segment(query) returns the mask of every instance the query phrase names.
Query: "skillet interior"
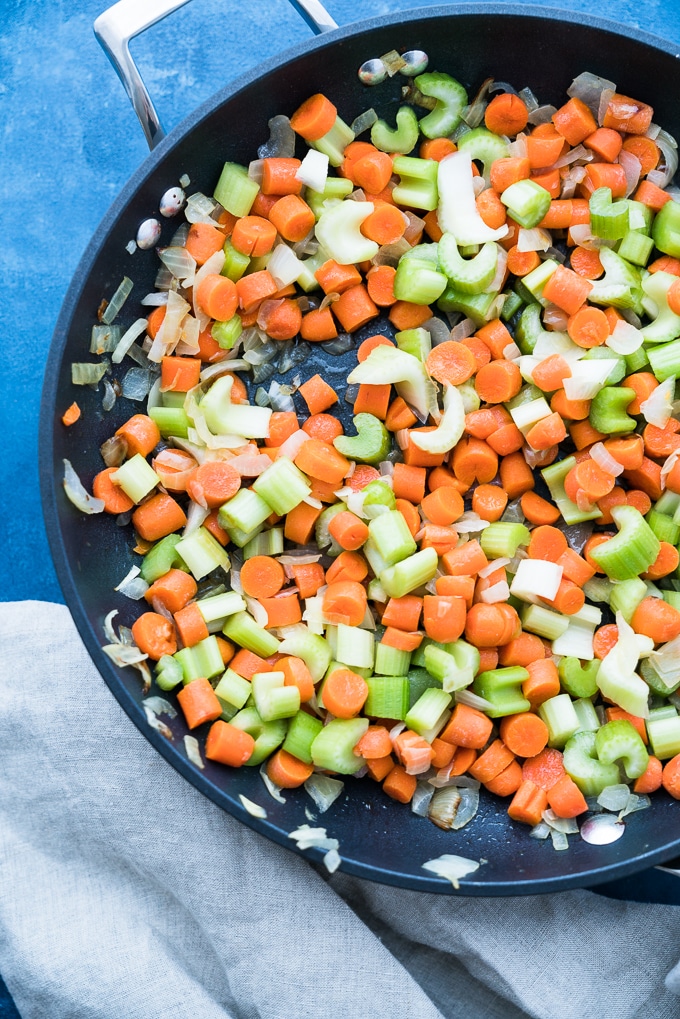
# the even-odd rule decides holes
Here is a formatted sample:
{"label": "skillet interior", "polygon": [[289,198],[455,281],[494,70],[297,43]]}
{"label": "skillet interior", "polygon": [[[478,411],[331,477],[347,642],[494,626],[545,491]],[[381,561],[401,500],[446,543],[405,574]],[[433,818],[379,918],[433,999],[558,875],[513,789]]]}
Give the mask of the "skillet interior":
{"label": "skillet interior", "polygon": [[[326,91],[348,122],[369,105],[392,121],[404,79],[400,76],[370,91],[360,84],[355,71],[364,60],[392,49],[424,49],[430,56],[430,69],[448,70],[473,92],[487,76],[532,88],[541,102],[561,103],[572,78],[587,69],[614,80],[621,91],[652,102],[656,121],[677,137],[680,127],[676,96],[680,76],[673,48],[652,37],[626,38],[607,23],[561,12],[506,5],[473,4],[424,9],[400,15],[398,21],[370,20],[294,48],[215,96],[175,129],[140,167],[108,213],[78,267],[55,332],[46,374],[41,415],[41,470],[43,506],[50,545],[65,599],[98,670],[127,713],[169,762],[207,796],[256,830],[290,848],[287,833],[306,821],[304,810],[311,802],[303,791],[289,792],[285,806],[268,797],[256,769],[235,772],[207,762],[201,773],[186,760],[181,739],[186,730],[179,718],[169,723],[176,738],[170,742],[148,727],[142,710],[140,684],[135,670],[118,670],[101,652],[103,618],[113,608],[120,610],[116,621],[131,624],[137,613],[135,605],[112,590],[130,568],[131,529],[118,529],[109,518],[83,516],[66,501],[61,486],[63,457],[70,459],[88,488],[101,465],[98,447],[139,405],[120,399],[111,414],[101,412],[101,393],[70,385],[70,362],[88,359],[89,335],[102,296],[110,297],[124,274],[136,284],[119,321],[128,325],[140,312],[137,301],[152,288],[158,262],[154,252],[125,252],[141,220],[156,213],[160,195],[187,172],[193,189],[211,192],[225,159],[247,164],[268,135],[267,120],[277,113],[291,113],[310,93]],[[528,838],[526,827],[509,821],[503,802],[487,796],[476,819],[459,833],[445,833],[389,800],[373,782],[356,783],[350,777],[344,794],[318,822],[339,839],[343,870],[371,880],[432,892],[452,892],[451,886],[422,872],[422,862],[447,852],[489,861],[461,887],[461,894],[485,895],[542,893],[608,881],[673,857],[678,852],[678,814],[672,799],[656,794],[653,809],[631,816],[624,838],[610,846],[595,847],[573,838],[566,854]],[[319,353],[301,367],[305,378],[319,370],[337,387],[347,375],[352,355],[333,360]],[[75,397],[84,411],[80,424],[66,431],[58,419]],[[255,820],[240,806],[239,792],[267,807],[267,821]],[[167,243],[179,222],[165,221],[161,243]],[[319,862],[322,853],[313,849],[304,855]],[[359,337],[379,330],[374,321]]]}

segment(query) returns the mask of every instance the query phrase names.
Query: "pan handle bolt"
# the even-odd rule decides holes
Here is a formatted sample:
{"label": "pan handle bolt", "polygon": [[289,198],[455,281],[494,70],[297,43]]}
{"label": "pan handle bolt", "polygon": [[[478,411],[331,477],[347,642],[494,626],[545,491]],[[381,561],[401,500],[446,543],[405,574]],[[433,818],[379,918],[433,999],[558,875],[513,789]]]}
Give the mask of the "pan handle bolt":
{"label": "pan handle bolt", "polygon": [[137,232],[136,239],[137,246],[141,249],[149,249],[154,247],[160,238],[161,234],[161,224],[156,218],[150,218],[143,221],[140,225]]}
{"label": "pan handle bolt", "polygon": [[424,51],[418,50],[412,50],[403,54],[402,58],[405,63],[400,69],[399,73],[408,77],[414,77],[424,72],[429,62],[429,57]]}
{"label": "pan handle bolt", "polygon": [[185,195],[183,190],[179,187],[174,187],[167,190],[163,195],[159,204],[159,210],[162,215],[167,218],[174,216],[181,210],[185,202]]}
{"label": "pan handle bolt", "polygon": [[383,62],[380,58],[373,58],[364,62],[359,69],[358,74],[359,78],[363,84],[370,86],[377,85],[383,82],[387,77],[387,70]]}

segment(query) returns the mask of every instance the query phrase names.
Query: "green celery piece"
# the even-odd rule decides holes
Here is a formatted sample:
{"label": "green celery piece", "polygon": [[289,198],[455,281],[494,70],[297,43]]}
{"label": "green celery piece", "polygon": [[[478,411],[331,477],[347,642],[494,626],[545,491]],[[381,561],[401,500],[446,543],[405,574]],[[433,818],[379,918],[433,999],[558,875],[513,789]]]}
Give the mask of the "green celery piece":
{"label": "green celery piece", "polygon": [[549,489],[551,496],[561,513],[566,525],[570,525],[594,519],[602,514],[596,505],[591,511],[580,510],[567,496],[564,487],[564,479],[576,462],[572,455],[541,470],[542,475]]}
{"label": "green celery piece", "polygon": [[424,668],[411,668],[408,674],[408,685],[409,695],[408,710],[414,705],[425,691],[430,688],[441,688],[441,683],[437,680]]}
{"label": "green celery piece", "polygon": [[225,261],[220,274],[236,282],[243,277],[250,264],[250,257],[236,250],[228,238],[223,245],[223,250],[225,254]]}
{"label": "green celery piece", "polygon": [[406,156],[397,156],[393,161],[393,172],[401,177],[400,182],[393,190],[392,195],[393,200],[396,204],[431,212],[437,208],[438,200],[437,180],[438,170],[438,165],[435,161]]}
{"label": "green celery piece", "polygon": [[597,430],[605,435],[624,434],[634,431],[636,427],[636,421],[626,413],[626,408],[636,397],[635,391],[627,387],[617,386],[605,386],[592,398],[589,416],[590,424]]}
{"label": "green celery piece", "polygon": [[397,509],[380,514],[368,523],[369,534],[379,553],[388,566],[392,566],[416,552],[417,545],[402,514]]}
{"label": "green celery piece", "polygon": [[349,264],[372,259],[376,254],[379,248],[378,244],[363,235],[360,228],[364,221],[373,212],[373,203],[367,202],[343,201],[326,205],[321,214],[316,226],[315,233],[319,243],[332,259],[341,264]]}
{"label": "green celery piece", "polygon": [[307,203],[312,209],[317,220],[319,219],[324,207],[324,203],[329,200],[341,200],[349,195],[354,189],[353,182],[346,178],[332,177],[327,177],[323,192],[317,192],[309,188],[305,188],[305,199]]}
{"label": "green celery piece", "polygon": [[674,714],[667,717],[650,718],[646,724],[649,739],[654,755],[661,760],[666,760],[680,753],[680,715]]}
{"label": "green celery piece", "polygon": [[353,417],[353,424],[357,432],[355,436],[342,435],[334,439],[334,446],[341,454],[352,460],[370,464],[377,464],[384,460],[391,449],[391,435],[380,420],[370,413],[361,413]]}
{"label": "green celery piece", "polygon": [[480,545],[487,556],[491,560],[501,557],[513,558],[519,547],[528,545],[530,540],[530,531],[523,524],[502,521],[498,521],[491,524],[481,532]]}
{"label": "green celery piece", "polygon": [[478,294],[486,290],[495,277],[498,258],[498,245],[490,240],[484,244],[478,254],[469,260],[461,257],[454,235],[450,233],[444,233],[439,242],[439,259],[441,267],[455,288],[465,293]]}
{"label": "green celery piece", "polygon": [[253,489],[272,509],[278,516],[283,516],[300,504],[311,493],[311,487],[305,476],[289,458],[280,455],[253,483]]}
{"label": "green celery piece", "polygon": [[610,513],[619,530],[616,535],[595,548],[591,554],[593,559],[610,579],[619,581],[637,578],[648,569],[657,558],[660,547],[658,539],[638,510],[631,506],[624,505],[614,507]]}
{"label": "green celery piece", "polygon": [[399,598],[425,584],[434,577],[438,567],[438,557],[434,548],[426,548],[380,572],[379,579],[385,591],[390,597]]}
{"label": "green celery piece", "polygon": [[629,207],[625,200],[613,203],[611,187],[602,187],[595,190],[589,200],[590,221],[592,233],[597,236],[606,239],[616,239],[623,238],[629,229]]}
{"label": "green celery piece", "polygon": [[381,676],[375,675],[365,679],[369,690],[368,696],[363,708],[364,714],[371,717],[391,719],[403,721],[409,709],[410,702],[409,693],[409,679],[405,676]]}
{"label": "green celery piece", "polygon": [[394,295],[397,300],[403,300],[422,305],[430,304],[437,300],[443,293],[447,285],[447,280],[445,275],[435,269],[429,261],[423,261],[413,258],[406,259],[402,258],[398,265],[393,284]]}
{"label": "green celery piece", "polygon": [[338,719],[334,718],[324,726],[312,743],[310,751],[313,763],[320,768],[342,774],[352,774],[361,769],[365,763],[363,758],[354,754],[353,749],[365,733],[369,723],[367,718]]}
{"label": "green celery piece", "polygon": [[492,163],[497,159],[508,157],[510,153],[508,142],[502,137],[480,126],[467,132],[460,137],[457,143],[459,149],[468,152],[472,160],[480,160],[483,164],[483,175],[488,181]]}
{"label": "green celery piece", "polygon": [[228,668],[223,675],[215,688],[215,692],[218,698],[223,702],[238,709],[243,708],[251,694],[251,685],[249,681],[243,678],[231,669]]}
{"label": "green celery piece", "polygon": [[642,345],[638,350],[624,357],[626,364],[626,375],[642,370],[649,364],[648,353]]}
{"label": "green celery piece", "polygon": [[188,432],[189,422],[186,414],[182,408],[160,407],[148,408],[148,415],[155,421],[163,437],[175,436],[181,438],[188,438]]}
{"label": "green celery piece", "polygon": [[363,490],[364,495],[363,506],[362,508],[365,515],[371,519],[383,512],[383,506],[390,510],[394,510],[396,505],[396,499],[392,489],[386,482],[376,479],[368,484]]}
{"label": "green celery piece", "polygon": [[680,257],[680,203],[672,200],[665,203],[656,215],[652,227],[652,236],[655,245],[658,250],[673,257]]}
{"label": "green celery piece", "polygon": [[323,637],[308,630],[306,626],[302,625],[289,628],[277,649],[280,653],[301,658],[305,663],[315,683],[319,682],[324,676],[331,662],[331,650],[327,640]]}
{"label": "green celery piece", "polygon": [[260,555],[275,556],[284,552],[284,529],[280,527],[271,527],[267,530],[260,531],[246,542],[242,547],[244,561],[255,556]]}
{"label": "green celery piece", "polygon": [[424,653],[424,662],[427,672],[441,684],[445,692],[450,693],[468,687],[472,681],[479,664],[479,655],[475,661],[459,651],[451,653],[451,645],[443,647],[434,643],[427,646]]}
{"label": "green celery piece", "polygon": [[379,120],[371,127],[371,143],[381,151],[405,154],[410,153],[417,143],[419,131],[419,124],[414,110],[408,106],[400,106],[396,114],[396,129],[391,128],[385,120]]}
{"label": "green celery piece", "polygon": [[636,728],[626,719],[616,719],[605,724],[597,731],[595,745],[598,758],[603,764],[612,764],[620,760],[623,764],[626,775],[629,779],[638,779],[647,768],[649,757],[642,738]]}
{"label": "green celery piece", "polygon": [[618,253],[628,261],[638,266],[645,267],[648,262],[654,247],[654,241],[646,234],[637,230],[629,230],[625,235],[619,244]]}
{"label": "green celery piece", "polygon": [[482,672],[475,679],[472,685],[473,692],[489,701],[494,707],[485,709],[485,713],[492,718],[498,718],[531,710],[531,704],[522,694],[522,684],[529,678],[529,674],[525,668],[513,666]]}
{"label": "green celery piece", "polygon": [[268,503],[255,492],[247,488],[241,488],[235,495],[221,506],[218,512],[219,525],[227,529],[234,527],[246,532],[253,530],[265,522],[271,514],[271,508]]}
{"label": "green celery piece", "polygon": [[659,344],[647,350],[650,366],[657,380],[662,382],[671,377],[680,376],[680,339],[667,343]]}
{"label": "green celery piece", "polygon": [[161,539],[147,552],[142,561],[140,568],[142,579],[151,585],[156,580],[163,576],[173,567],[187,570],[175,548],[181,539],[181,535],[173,533]]}
{"label": "green celery piece", "polygon": [[655,510],[651,509],[646,515],[646,519],[653,531],[660,541],[665,541],[676,546],[680,540],[680,524],[677,524],[673,518]]}
{"label": "green celery piece", "polygon": [[201,579],[220,566],[227,573],[230,568],[230,559],[223,547],[205,527],[200,527],[189,535],[181,539],[176,546],[176,550],[197,581]]}
{"label": "green celery piece", "polygon": [[218,321],[214,322],[211,328],[211,336],[218,344],[223,349],[232,349],[236,341],[239,337],[243,329],[241,317],[235,314],[232,318],[226,321]]}
{"label": "green celery piece", "polygon": [[226,162],[224,166],[214,192],[214,197],[228,212],[237,217],[242,217],[249,213],[254,200],[260,189],[258,184],[248,176],[247,169],[235,163]]}
{"label": "green celery piece", "polygon": [[323,728],[322,720],[301,709],[291,718],[283,745],[283,750],[308,764],[312,764],[311,746]]}
{"label": "green celery piece", "polygon": [[610,386],[615,385],[621,381],[628,372],[624,356],[617,355],[609,348],[605,346],[603,347],[595,347],[588,350],[584,356],[583,360],[608,360],[612,362],[612,367],[610,372],[605,381],[605,386]]}
{"label": "green celery piece", "polygon": [[516,292],[512,290],[504,292],[505,300],[501,314],[501,318],[504,322],[508,322],[522,307],[524,303],[523,298]]}
{"label": "green celery piece", "polygon": [[263,658],[267,658],[279,651],[280,641],[256,622],[247,612],[243,611],[235,614],[227,618],[222,631],[226,637],[242,647]]}
{"label": "green celery piece", "polygon": [[125,492],[133,502],[138,503],[160,483],[160,478],[147,461],[141,454],[137,453],[121,465],[116,471],[111,474],[111,480]]}
{"label": "green celery piece", "polygon": [[531,303],[526,305],[521,314],[515,330],[515,341],[523,354],[528,355],[532,354],[539,339],[545,335],[551,335],[543,327],[541,322],[542,306],[538,303]]}
{"label": "green celery piece", "polygon": [[[551,197],[548,191],[534,181],[527,179],[517,181],[504,190],[500,197],[502,202],[508,209],[509,214],[521,227],[532,228],[538,225],[544,217],[550,207]],[[526,278],[524,280],[526,286]]]}
{"label": "green celery piece", "polygon": [[654,213],[651,208],[636,200],[629,199],[627,200],[629,211],[629,226],[631,231],[641,232],[646,235],[650,235],[652,226],[654,219]]}
{"label": "green celery piece", "polygon": [[590,302],[600,305],[625,309],[629,308],[639,315],[643,313],[642,299],[641,274],[640,268],[628,262],[607,246],[597,249],[605,272],[604,277],[593,282],[593,286],[588,296]]}
{"label": "green celery piece", "polygon": [[498,294],[492,293],[468,294],[449,284],[437,303],[437,307],[442,311],[447,312],[459,311],[472,320],[479,329],[492,317],[490,313]]}
{"label": "green celery piece", "polygon": [[183,680],[183,671],[180,663],[171,655],[163,655],[157,662],[155,673],[155,680],[160,689],[166,691],[174,689]]}
{"label": "green celery piece", "polygon": [[676,276],[666,272],[652,273],[642,281],[642,289],[647,297],[653,302],[655,313],[651,314],[651,309],[646,308],[653,321],[647,325],[643,326],[641,331],[646,344],[666,343],[680,337],[680,317],[669,308],[667,295],[670,286],[677,280]]}
{"label": "green celery piece", "polygon": [[543,297],[543,291],[545,286],[556,270],[559,264],[554,259],[548,258],[543,261],[533,270],[521,279],[521,283],[524,290],[526,290],[533,300],[538,301],[540,305],[546,306],[548,302]]}
{"label": "green celery piece", "polygon": [[609,603],[613,613],[621,612],[626,622],[630,623],[636,608],[647,595],[647,586],[641,578],[632,578],[615,584],[612,588]]}
{"label": "green celery piece", "polygon": [[432,349],[431,335],[425,328],[419,327],[412,329],[404,330],[396,333],[394,337],[398,348],[415,357],[424,363]]}
{"label": "green celery piece", "polygon": [[579,722],[579,729],[576,731],[587,731],[596,732],[600,727],[600,720],[594,707],[592,701],[588,698],[579,698],[573,702],[573,707]]}
{"label": "green celery piece", "polygon": [[550,747],[563,748],[567,742],[579,729],[580,723],[571,699],[567,693],[563,693],[548,699],[539,706],[538,713],[549,729],[549,743]]}
{"label": "green celery piece", "polygon": [[343,161],[345,148],[355,139],[354,131],[337,115],[334,124],[328,132],[320,138],[308,143],[311,147],[328,156],[330,165],[335,167],[340,166]]}
{"label": "green celery piece", "polygon": [[377,643],[375,646],[375,657],[374,670],[375,674],[388,676],[403,675],[408,673],[411,657],[411,653],[407,651],[403,651],[383,643]]}
{"label": "green celery piece", "polygon": [[295,685],[285,685],[285,675],[281,672],[266,672],[253,675],[251,683],[255,706],[263,721],[269,722],[292,717],[300,710],[300,691]]}
{"label": "green celery piece", "polygon": [[567,742],[564,749],[563,762],[565,770],[585,796],[597,796],[608,786],[619,783],[619,770],[615,763],[604,763],[598,759],[596,748],[596,733],[591,731],[582,731],[574,734]]}
{"label": "green celery piece", "polygon": [[452,695],[437,687],[430,687],[424,691],[418,700],[409,710],[404,720],[407,727],[427,739],[428,735],[439,723],[444,713],[448,711],[452,701]]}
{"label": "green celery piece", "polygon": [[574,698],[588,698],[594,696],[598,691],[596,679],[599,668],[599,660],[595,659],[584,664],[576,657],[563,657],[559,663],[558,670],[561,685],[563,690]]}
{"label": "green celery piece", "polygon": [[414,80],[415,85],[422,94],[436,99],[436,107],[419,121],[418,127],[425,137],[434,138],[451,134],[460,123],[462,112],[468,101],[467,93],[463,85],[450,76],[442,72],[429,72],[418,75]]}
{"label": "green celery piece", "polygon": [[288,729],[288,720],[283,718],[265,723],[254,706],[244,708],[231,718],[230,723],[237,728],[249,733],[255,741],[253,753],[246,763],[250,767],[259,765],[271,755],[284,740]]}
{"label": "green celery piece", "polygon": [[569,625],[569,617],[561,614],[543,606],[531,604],[524,607],[521,612],[522,625],[524,630],[538,635],[549,640],[555,640],[565,633]]}

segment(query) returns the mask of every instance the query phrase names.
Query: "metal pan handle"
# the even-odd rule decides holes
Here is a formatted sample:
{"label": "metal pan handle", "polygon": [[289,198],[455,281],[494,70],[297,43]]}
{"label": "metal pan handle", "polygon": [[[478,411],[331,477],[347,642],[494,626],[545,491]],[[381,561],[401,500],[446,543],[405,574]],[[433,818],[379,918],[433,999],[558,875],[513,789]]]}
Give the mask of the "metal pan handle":
{"label": "metal pan handle", "polygon": [[[152,100],[129,50],[129,41],[168,15],[186,4],[189,0],[120,0],[98,16],[94,23],[94,33],[112,64],[126,91],[140,122],[149,146],[152,150],[165,135]],[[339,27],[318,0],[288,0],[317,35]]]}

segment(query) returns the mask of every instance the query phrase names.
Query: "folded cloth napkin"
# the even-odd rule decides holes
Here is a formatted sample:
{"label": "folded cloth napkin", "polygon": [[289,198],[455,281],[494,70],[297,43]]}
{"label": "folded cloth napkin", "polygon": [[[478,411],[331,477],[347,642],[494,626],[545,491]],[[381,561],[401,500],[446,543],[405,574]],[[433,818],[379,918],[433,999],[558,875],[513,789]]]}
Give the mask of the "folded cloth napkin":
{"label": "folded cloth napkin", "polygon": [[372,884],[337,873],[331,877],[245,827],[202,796],[164,761],[123,713],[94,668],[65,607],[38,601],[0,605],[0,642],[3,663],[0,700],[0,969],[24,1019],[226,1019],[393,1019],[404,1014],[422,1019],[519,1019],[524,1016],[569,1019],[676,1019],[680,1014],[680,908],[619,902],[584,891],[525,898],[479,899],[431,895]]}

